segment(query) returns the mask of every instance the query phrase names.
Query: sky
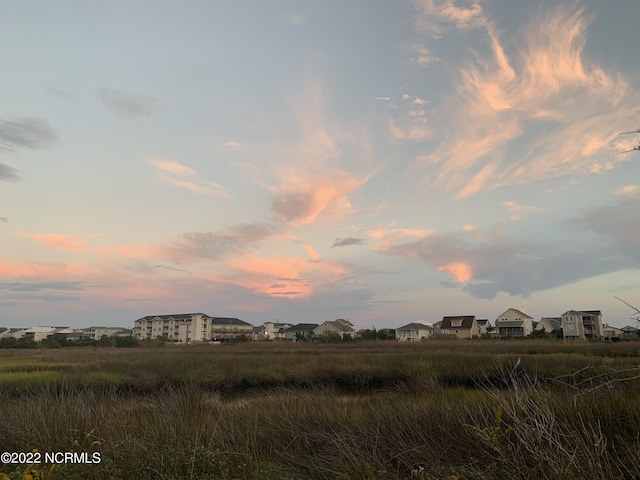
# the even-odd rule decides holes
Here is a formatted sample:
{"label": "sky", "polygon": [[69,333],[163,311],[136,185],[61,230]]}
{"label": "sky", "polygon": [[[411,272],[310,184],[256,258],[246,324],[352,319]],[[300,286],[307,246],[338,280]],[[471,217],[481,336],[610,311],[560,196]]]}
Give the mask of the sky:
{"label": "sky", "polygon": [[640,1],[376,0],[65,1],[47,2],[8,0],[0,22],[0,326],[130,326],[144,315],[194,312],[240,318],[257,326],[267,321],[316,323],[346,317],[359,328],[394,328],[412,322],[434,323],[446,315],[473,315],[493,321],[508,308],[517,308],[537,319],[571,310],[602,310],[605,324],[631,326],[633,311],[615,296],[640,307],[640,151],[631,150],[640,142],[640,124]]}

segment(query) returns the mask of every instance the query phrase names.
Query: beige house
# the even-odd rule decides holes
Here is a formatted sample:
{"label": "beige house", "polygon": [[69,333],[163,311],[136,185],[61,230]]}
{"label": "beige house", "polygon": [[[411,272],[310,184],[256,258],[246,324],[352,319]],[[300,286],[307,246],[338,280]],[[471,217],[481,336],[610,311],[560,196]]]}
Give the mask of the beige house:
{"label": "beige house", "polygon": [[452,338],[465,339],[471,339],[479,337],[480,331],[475,316],[445,316],[441,322],[439,328],[441,335],[447,335]]}
{"label": "beige house", "polygon": [[409,342],[425,340],[432,336],[434,330],[432,326],[421,323],[415,322],[395,329],[396,340],[403,342]]}
{"label": "beige house", "polygon": [[520,310],[514,308],[510,308],[496,318],[496,327],[499,337],[525,337],[529,335],[533,332],[533,318]]}
{"label": "beige house", "polygon": [[342,319],[338,319],[333,321],[326,321],[324,322],[314,329],[313,334],[319,336],[327,336],[331,334],[338,334],[342,339],[345,335],[349,335],[353,338],[355,338],[355,330],[353,324],[347,320]]}
{"label": "beige house", "polygon": [[582,311],[569,310],[562,315],[562,323],[563,335],[565,339],[602,339],[604,336],[603,329],[602,314],[600,310]]}

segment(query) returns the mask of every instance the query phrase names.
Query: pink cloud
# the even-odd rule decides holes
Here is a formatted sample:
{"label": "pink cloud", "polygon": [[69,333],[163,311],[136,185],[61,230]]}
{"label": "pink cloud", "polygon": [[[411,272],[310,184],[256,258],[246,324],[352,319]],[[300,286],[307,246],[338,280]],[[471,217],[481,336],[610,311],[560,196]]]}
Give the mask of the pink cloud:
{"label": "pink cloud", "polygon": [[444,265],[438,266],[436,270],[439,272],[447,272],[460,283],[465,283],[469,281],[472,277],[472,272],[471,268],[468,264],[461,262],[457,262],[455,263],[451,263]]}
{"label": "pink cloud", "polygon": [[[478,191],[562,175],[596,173],[606,170],[599,157],[611,147],[618,133],[618,125],[631,124],[631,119],[640,113],[640,107],[627,107],[638,104],[640,96],[618,72],[607,72],[601,67],[583,60],[587,29],[593,18],[580,9],[562,5],[547,11],[522,29],[522,47],[508,55],[497,29],[485,15],[477,2],[468,8],[458,7],[454,1],[440,2],[425,0],[416,2],[420,12],[433,14],[437,19],[455,24],[459,28],[468,27],[485,29],[491,52],[491,57],[476,56],[475,61],[460,70],[460,76],[448,107],[450,121],[440,125],[446,133],[443,140],[433,154],[421,156],[420,163],[438,166],[439,172],[435,181],[444,185],[460,199]],[[536,135],[534,130],[524,127],[533,118],[550,124],[546,133]],[[609,161],[609,169],[624,160],[619,158]],[[517,142],[517,150],[510,149]]]}
{"label": "pink cloud", "polygon": [[357,180],[350,174],[346,172],[340,172],[324,175],[315,175],[304,172],[293,172],[286,175],[280,187],[271,188],[273,198],[272,209],[278,216],[282,217],[296,226],[313,223],[322,216],[327,216],[333,218],[344,218],[353,208],[347,196],[356,191],[367,180]]}
{"label": "pink cloud", "polygon": [[88,270],[86,266],[80,263],[66,264],[48,264],[32,261],[25,265],[15,264],[0,262],[0,277],[17,278],[42,278],[69,279],[77,277],[82,277],[88,275]]}
{"label": "pink cloud", "polygon": [[53,248],[57,248],[74,252],[80,252],[86,250],[86,243],[74,235],[52,234],[46,234],[31,232],[12,232],[14,234],[33,239],[46,246]]}
{"label": "pink cloud", "polygon": [[169,184],[177,187],[186,189],[194,193],[209,195],[215,195],[230,199],[231,195],[225,191],[224,187],[214,182],[206,182],[207,186],[192,182],[171,178],[173,177],[163,176],[164,181]]}
{"label": "pink cloud", "polygon": [[304,247],[306,251],[309,255],[315,262],[316,259],[317,261],[320,256],[313,248],[311,245],[307,244],[305,244]]}
{"label": "pink cloud", "polygon": [[194,170],[189,167],[174,161],[166,159],[157,159],[149,158],[145,161],[150,164],[163,171],[177,175],[184,176],[196,176],[197,174]]}

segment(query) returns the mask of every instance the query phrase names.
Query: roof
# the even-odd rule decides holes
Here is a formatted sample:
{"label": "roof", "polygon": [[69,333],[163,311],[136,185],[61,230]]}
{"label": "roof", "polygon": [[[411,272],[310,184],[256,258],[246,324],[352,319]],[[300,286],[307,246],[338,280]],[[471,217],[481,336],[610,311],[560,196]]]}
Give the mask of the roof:
{"label": "roof", "polygon": [[208,317],[211,321],[211,325],[228,325],[245,326],[249,326],[254,327],[250,324],[237,318],[225,317]]}
{"label": "roof", "polygon": [[476,322],[479,326],[483,326],[488,323],[488,319],[476,319]]}
{"label": "roof", "polygon": [[520,315],[524,318],[532,318],[530,319],[534,318],[532,317],[518,309],[514,308],[510,308],[502,314],[504,314],[510,310],[515,312]]}
{"label": "roof", "polygon": [[165,320],[171,319],[172,318],[178,320],[183,320],[187,319],[189,320],[193,317],[191,316],[200,315],[207,318],[207,315],[202,313],[184,313],[180,314],[173,314],[155,315],[151,315],[143,317],[136,321],[144,320],[148,321],[153,319],[158,318]]}
{"label": "roof", "polygon": [[627,326],[620,328],[625,332],[638,332],[639,330],[638,328],[631,326]]}
{"label": "roof", "polygon": [[[475,320],[475,316],[444,316],[440,328],[440,329],[445,330],[455,328],[463,330],[469,330],[472,328],[474,320]],[[452,327],[451,322],[456,320],[462,320],[462,326]]]}
{"label": "roof", "polygon": [[562,316],[569,315],[567,314],[574,315],[583,315],[585,314],[594,316],[601,315],[602,315],[601,311],[597,310],[582,310],[578,311],[574,310],[570,310],[562,314]]}
{"label": "roof", "polygon": [[401,330],[433,330],[433,327],[422,323],[414,322],[398,328],[397,327],[396,331]]}
{"label": "roof", "polygon": [[325,325],[329,325],[335,329],[336,331],[345,332],[354,332],[354,330],[353,325],[341,319],[337,319],[339,320],[332,321],[328,321],[322,322],[324,323],[319,326]]}
{"label": "roof", "polygon": [[561,327],[562,317],[542,317],[539,323],[545,321],[555,330]]}
{"label": "roof", "polygon": [[286,332],[311,332],[320,325],[316,324],[308,323],[300,323],[287,329]]}

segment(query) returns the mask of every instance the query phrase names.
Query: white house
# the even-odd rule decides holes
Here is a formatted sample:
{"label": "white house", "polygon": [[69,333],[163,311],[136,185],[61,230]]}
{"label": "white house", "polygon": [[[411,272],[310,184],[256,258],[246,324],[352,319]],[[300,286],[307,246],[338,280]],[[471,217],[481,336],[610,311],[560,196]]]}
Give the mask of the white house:
{"label": "white house", "polygon": [[496,328],[500,337],[505,337],[509,336],[514,337],[525,337],[529,335],[533,332],[533,318],[520,310],[514,308],[510,308],[496,318]]}
{"label": "white house", "polygon": [[285,338],[284,335],[285,330],[286,330],[294,325],[288,323],[268,322],[263,323],[263,334],[267,340],[281,339]]}
{"label": "white house", "polygon": [[614,327],[604,323],[603,328],[603,336],[604,340],[618,341],[623,338],[624,332],[621,328]]}
{"label": "white house", "polygon": [[486,334],[491,325],[488,319],[476,319],[477,324],[479,328],[480,335]]}
{"label": "white house", "polygon": [[23,338],[30,339],[37,342],[43,340],[52,335],[57,334],[65,334],[74,333],[74,330],[67,327],[43,326],[37,326],[35,327],[31,327],[22,331],[20,336]]}
{"label": "white house", "polygon": [[108,338],[109,337],[126,332],[128,336],[132,332],[122,327],[114,327],[96,326],[92,326],[87,328],[83,329],[83,338],[98,340],[102,338],[105,334]]}
{"label": "white house", "polygon": [[540,331],[544,331],[550,333],[557,329],[561,328],[562,322],[562,317],[542,317],[536,326],[534,330]]}
{"label": "white house", "polygon": [[409,342],[425,340],[432,336],[434,330],[432,326],[417,322],[414,322],[395,329],[396,340],[403,342]]}

